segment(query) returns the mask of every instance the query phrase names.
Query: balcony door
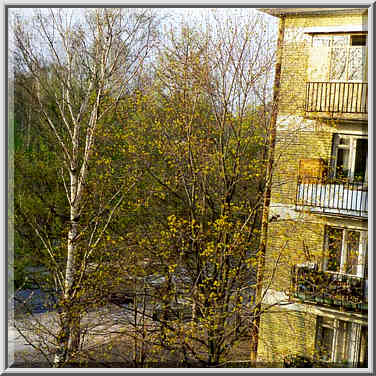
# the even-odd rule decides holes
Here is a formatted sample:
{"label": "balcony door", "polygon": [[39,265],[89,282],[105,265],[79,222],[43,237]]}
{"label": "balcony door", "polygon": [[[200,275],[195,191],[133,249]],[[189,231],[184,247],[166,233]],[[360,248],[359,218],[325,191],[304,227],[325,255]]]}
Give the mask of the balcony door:
{"label": "balcony door", "polygon": [[326,255],[324,263],[324,270],[330,272],[351,275],[361,277],[365,277],[365,269],[367,254],[367,232],[358,230],[339,228],[330,226],[326,226]]}

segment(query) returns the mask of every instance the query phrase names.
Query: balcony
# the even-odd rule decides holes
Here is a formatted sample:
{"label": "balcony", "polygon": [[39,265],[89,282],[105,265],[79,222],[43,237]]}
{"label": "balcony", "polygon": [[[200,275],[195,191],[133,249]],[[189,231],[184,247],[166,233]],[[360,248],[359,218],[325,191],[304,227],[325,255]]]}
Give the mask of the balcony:
{"label": "balcony", "polygon": [[299,178],[298,180],[296,194],[296,210],[306,210],[312,213],[318,213],[332,215],[348,216],[368,219],[368,184],[365,182],[340,181],[333,179],[328,179],[314,178],[310,177],[309,179]]}
{"label": "balcony", "polygon": [[317,271],[317,264],[313,267],[296,265],[292,269],[291,288],[290,297],[303,302],[315,304],[322,306],[329,306],[333,308],[338,308],[355,311],[368,311],[367,284],[367,280],[360,277],[329,272]]}
{"label": "balcony", "polygon": [[368,112],[368,83],[358,82],[306,82],[306,93],[305,110],[308,117],[314,114],[319,117],[323,117],[357,119],[366,120]]}

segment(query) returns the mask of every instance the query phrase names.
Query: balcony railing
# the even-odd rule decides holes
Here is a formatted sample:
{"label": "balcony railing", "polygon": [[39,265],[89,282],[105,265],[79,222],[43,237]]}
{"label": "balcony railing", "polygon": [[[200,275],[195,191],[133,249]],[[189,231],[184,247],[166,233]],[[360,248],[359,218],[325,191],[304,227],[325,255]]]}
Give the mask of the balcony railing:
{"label": "balcony railing", "polygon": [[307,179],[302,178],[298,179],[296,195],[296,210],[302,210],[308,208],[310,212],[315,213],[339,215],[368,218],[368,184],[365,182],[359,182],[327,180],[323,180],[320,178],[311,178]]}
{"label": "balcony railing", "polygon": [[368,83],[334,82],[307,82],[306,87],[306,95],[305,112],[318,112],[341,113],[364,114],[368,114]]}
{"label": "balcony railing", "polygon": [[333,307],[340,307],[344,309],[360,311],[364,311],[368,309],[367,286],[367,280],[360,277],[321,271],[317,271],[317,266],[313,268],[306,266],[301,266],[295,265],[292,269],[292,276],[291,297],[302,301],[306,303],[312,303],[320,305],[325,305]]}

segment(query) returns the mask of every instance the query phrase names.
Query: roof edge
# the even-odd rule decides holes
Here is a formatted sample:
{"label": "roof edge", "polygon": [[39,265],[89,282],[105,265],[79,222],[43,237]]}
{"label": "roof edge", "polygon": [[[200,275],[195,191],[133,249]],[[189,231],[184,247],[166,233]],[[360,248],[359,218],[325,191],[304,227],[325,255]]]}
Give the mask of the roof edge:
{"label": "roof edge", "polygon": [[317,15],[322,14],[335,14],[358,13],[365,13],[370,6],[364,6],[357,8],[349,8],[351,7],[345,8],[310,8],[309,7],[301,8],[255,8],[259,11],[276,17],[291,16]]}

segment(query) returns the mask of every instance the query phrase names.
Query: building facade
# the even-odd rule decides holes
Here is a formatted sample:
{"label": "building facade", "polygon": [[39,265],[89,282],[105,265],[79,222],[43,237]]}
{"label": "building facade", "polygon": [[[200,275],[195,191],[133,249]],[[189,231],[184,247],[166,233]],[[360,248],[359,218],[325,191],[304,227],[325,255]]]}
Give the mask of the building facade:
{"label": "building facade", "polygon": [[301,356],[308,358],[322,366],[366,367],[368,355],[368,146],[367,9],[341,8],[281,9],[258,9],[279,18],[283,28],[279,106],[276,127],[276,139],[266,255],[266,268],[264,277],[265,309],[260,322],[258,357],[260,361],[274,363]]}

